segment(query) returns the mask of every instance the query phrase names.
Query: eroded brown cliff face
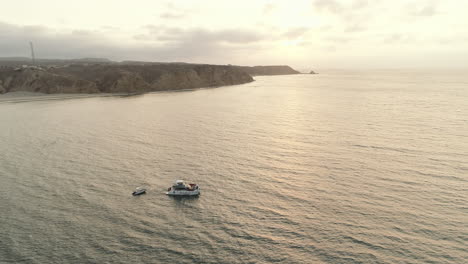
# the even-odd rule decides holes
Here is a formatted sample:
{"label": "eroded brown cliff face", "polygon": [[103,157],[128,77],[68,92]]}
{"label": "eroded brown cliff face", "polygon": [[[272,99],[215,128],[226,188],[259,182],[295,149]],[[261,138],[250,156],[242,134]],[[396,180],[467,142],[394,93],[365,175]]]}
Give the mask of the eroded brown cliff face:
{"label": "eroded brown cliff face", "polygon": [[35,69],[24,69],[20,71],[11,71],[10,74],[6,73],[0,74],[0,80],[2,79],[4,91],[5,92],[25,91],[30,92],[55,93],[95,93],[99,92],[95,83],[85,80],[77,78],[72,78],[68,76],[64,76],[41,70]]}
{"label": "eroded brown cliff face", "polygon": [[0,93],[19,91],[50,93],[140,93],[154,91],[189,89],[197,88],[241,84],[250,82],[254,80],[249,74],[237,67],[232,66],[185,64],[127,65],[104,65],[73,65],[65,67],[42,69],[32,67],[14,70],[13,68],[0,70]]}

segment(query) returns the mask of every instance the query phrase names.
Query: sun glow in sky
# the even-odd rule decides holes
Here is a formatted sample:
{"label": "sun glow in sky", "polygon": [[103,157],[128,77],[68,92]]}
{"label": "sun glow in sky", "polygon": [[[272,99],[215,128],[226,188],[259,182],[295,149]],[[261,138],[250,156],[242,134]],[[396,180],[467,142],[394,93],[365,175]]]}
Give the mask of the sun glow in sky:
{"label": "sun glow in sky", "polygon": [[105,57],[115,60],[177,61],[222,64],[258,65],[267,64],[286,64],[299,68],[379,68],[434,67],[468,67],[468,20],[465,13],[468,8],[468,0],[396,0],[392,1],[376,0],[297,0],[219,1],[197,0],[160,1],[140,0],[128,1],[106,0],[57,1],[51,0],[34,1],[28,0],[2,2],[2,14],[0,18],[0,56],[29,56],[28,41],[34,41],[38,58],[53,58]]}

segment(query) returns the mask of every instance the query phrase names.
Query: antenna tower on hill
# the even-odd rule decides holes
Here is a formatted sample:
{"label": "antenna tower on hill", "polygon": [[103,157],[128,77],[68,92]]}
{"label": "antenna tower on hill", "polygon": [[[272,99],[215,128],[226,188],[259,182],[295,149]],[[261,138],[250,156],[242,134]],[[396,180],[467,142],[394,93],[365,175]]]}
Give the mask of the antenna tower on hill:
{"label": "antenna tower on hill", "polygon": [[31,51],[32,64],[35,65],[35,58],[34,49],[32,41],[29,42]]}

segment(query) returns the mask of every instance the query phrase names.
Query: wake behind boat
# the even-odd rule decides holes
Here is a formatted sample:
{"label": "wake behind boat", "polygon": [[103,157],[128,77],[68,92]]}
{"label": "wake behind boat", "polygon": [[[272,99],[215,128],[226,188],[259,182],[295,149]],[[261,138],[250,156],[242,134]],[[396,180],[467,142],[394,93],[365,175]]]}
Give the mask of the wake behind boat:
{"label": "wake behind boat", "polygon": [[167,195],[176,196],[192,196],[199,195],[200,193],[200,189],[198,185],[193,183],[187,184],[182,180],[178,180],[171,186],[173,187],[169,187],[166,193]]}

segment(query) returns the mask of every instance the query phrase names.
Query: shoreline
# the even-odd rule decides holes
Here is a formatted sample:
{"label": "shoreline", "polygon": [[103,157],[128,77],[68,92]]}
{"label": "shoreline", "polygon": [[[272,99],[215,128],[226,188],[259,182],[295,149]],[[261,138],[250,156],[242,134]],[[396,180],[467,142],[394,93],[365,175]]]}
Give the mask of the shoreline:
{"label": "shoreline", "polygon": [[172,93],[193,91],[210,89],[214,89],[233,86],[244,85],[245,83],[241,84],[225,85],[183,89],[172,89],[156,91],[152,91],[137,93],[72,93],[54,93],[46,94],[48,93],[35,92],[17,91],[0,94],[0,103],[17,103],[28,102],[45,101],[60,100],[83,99],[89,98],[110,97],[131,97],[144,95],[149,94]]}

